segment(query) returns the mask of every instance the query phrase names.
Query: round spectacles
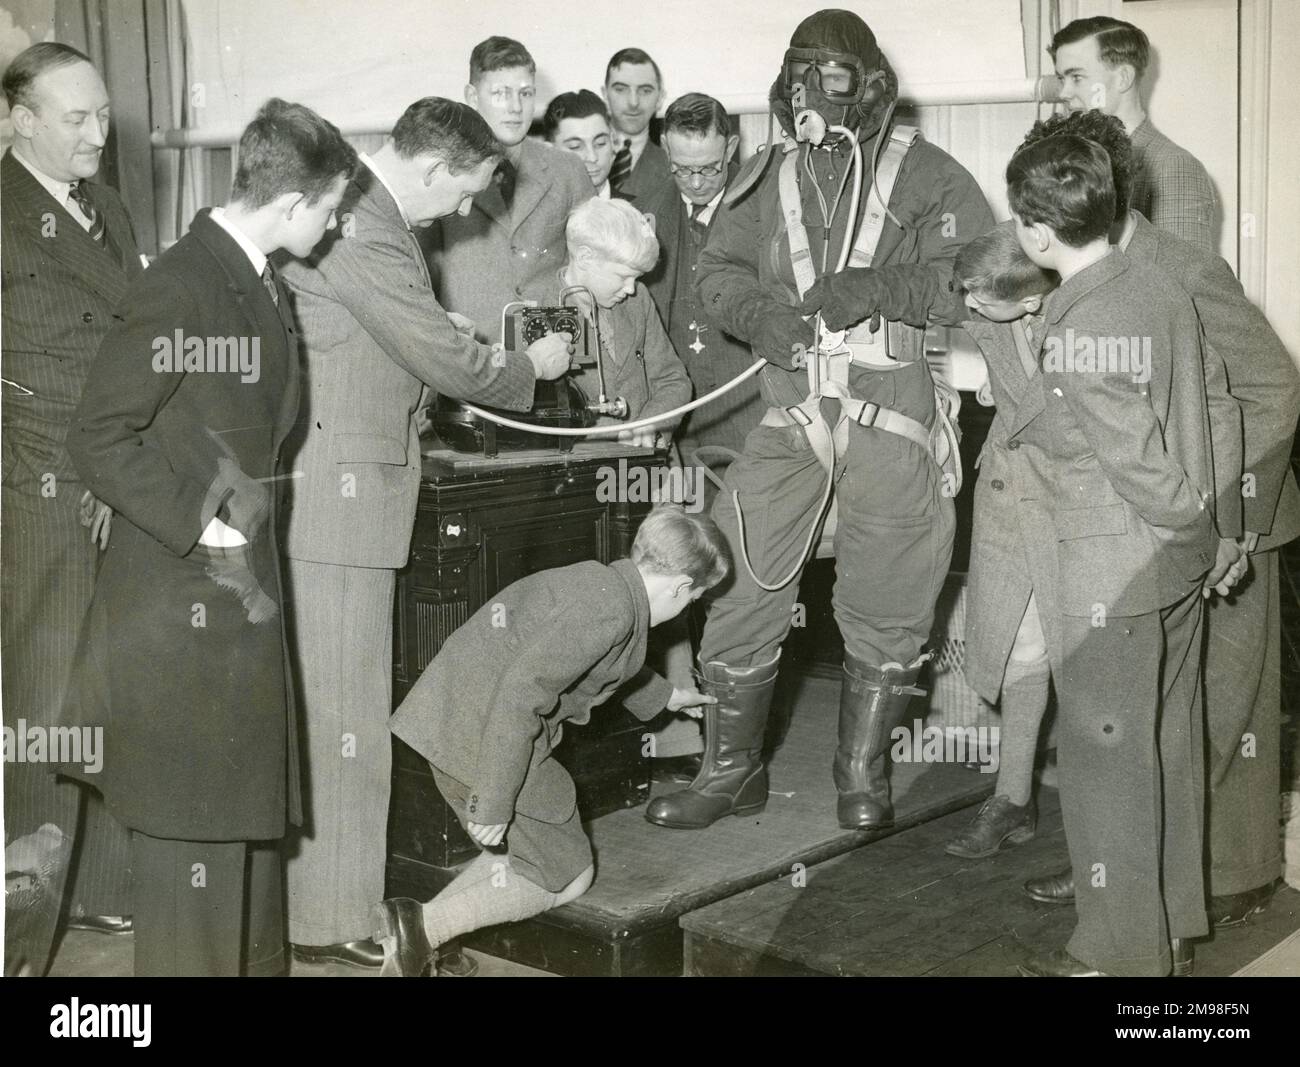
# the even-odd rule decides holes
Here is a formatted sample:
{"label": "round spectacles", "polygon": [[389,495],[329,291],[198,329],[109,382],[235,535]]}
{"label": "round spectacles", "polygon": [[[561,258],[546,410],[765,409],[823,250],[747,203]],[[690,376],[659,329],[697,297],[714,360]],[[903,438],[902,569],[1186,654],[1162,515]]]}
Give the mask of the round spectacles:
{"label": "round spectacles", "polygon": [[723,171],[723,163],[716,163],[700,166],[689,166],[670,163],[668,168],[673,176],[684,175],[689,177],[694,176],[709,178],[718,177]]}

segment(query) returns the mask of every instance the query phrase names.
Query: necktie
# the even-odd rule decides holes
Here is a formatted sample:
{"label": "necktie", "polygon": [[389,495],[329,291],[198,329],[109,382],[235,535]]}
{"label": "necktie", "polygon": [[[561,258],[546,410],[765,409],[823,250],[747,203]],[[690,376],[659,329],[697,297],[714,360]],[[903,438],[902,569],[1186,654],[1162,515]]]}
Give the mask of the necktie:
{"label": "necktie", "polygon": [[97,212],[84,187],[84,182],[80,181],[71,185],[68,196],[90,222],[89,233],[92,239],[103,245],[105,236],[105,223],[103,217]]}
{"label": "necktie", "polygon": [[278,308],[279,300],[279,293],[269,261],[265,266],[261,276],[263,283],[267,290],[273,304]]}
{"label": "necktie", "polygon": [[511,207],[517,179],[517,169],[508,159],[503,159],[499,164],[496,172],[496,176],[503,200],[507,208]]}
{"label": "necktie", "polygon": [[700,218],[708,205],[693,204],[690,211],[690,223],[692,236],[697,245],[702,245],[707,237],[708,225]]}
{"label": "necktie", "polygon": [[611,189],[616,190],[630,177],[632,167],[632,155],[630,147],[630,139],[624,139],[615,157],[610,174]]}

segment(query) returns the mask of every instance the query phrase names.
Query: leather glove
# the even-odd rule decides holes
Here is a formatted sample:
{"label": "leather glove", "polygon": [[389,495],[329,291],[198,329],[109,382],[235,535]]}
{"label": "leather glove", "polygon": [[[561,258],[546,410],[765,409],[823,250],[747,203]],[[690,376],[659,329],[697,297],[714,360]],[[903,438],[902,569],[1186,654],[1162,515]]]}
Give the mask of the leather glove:
{"label": "leather glove", "polygon": [[796,351],[810,350],[814,343],[815,336],[812,324],[804,319],[798,309],[774,303],[767,306],[755,319],[751,347],[755,354],[786,370],[798,370],[795,360]]}
{"label": "leather glove", "polygon": [[869,268],[851,268],[819,278],[808,291],[800,308],[803,314],[812,315],[821,310],[824,324],[832,331],[842,330],[870,318],[879,310],[888,297],[888,286],[877,269]]}

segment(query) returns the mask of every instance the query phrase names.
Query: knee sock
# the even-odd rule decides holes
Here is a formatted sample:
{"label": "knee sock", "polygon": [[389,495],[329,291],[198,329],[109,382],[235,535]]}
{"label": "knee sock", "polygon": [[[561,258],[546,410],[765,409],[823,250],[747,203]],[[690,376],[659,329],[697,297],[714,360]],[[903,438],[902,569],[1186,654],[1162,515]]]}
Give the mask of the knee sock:
{"label": "knee sock", "polygon": [[1013,804],[1021,806],[1029,802],[1032,791],[1032,781],[1039,730],[1048,702],[1050,672],[1047,656],[1026,662],[1011,660],[1007,664],[1001,703],[1001,726],[999,738],[999,769],[995,793],[1007,796]]}
{"label": "knee sock", "polygon": [[434,898],[423,905],[424,926],[430,942],[435,948],[458,936],[486,926],[529,918],[556,906],[559,894],[548,891],[515,872],[505,855],[483,852]]}

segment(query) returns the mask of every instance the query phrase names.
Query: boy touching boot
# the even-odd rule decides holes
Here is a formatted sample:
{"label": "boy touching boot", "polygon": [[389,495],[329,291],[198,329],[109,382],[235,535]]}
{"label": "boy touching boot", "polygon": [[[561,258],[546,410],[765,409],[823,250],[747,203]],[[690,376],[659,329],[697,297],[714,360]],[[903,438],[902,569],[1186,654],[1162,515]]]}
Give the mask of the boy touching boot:
{"label": "boy touching boot", "polygon": [[649,628],[672,619],[726,575],[730,563],[724,539],[710,520],[667,504],[653,509],[637,533],[630,558],[607,565],[586,562],[533,574],[513,584],[461,626],[446,642],[392,718],[391,730],[430,762],[437,786],[470,835],[485,851],[426,905],[406,898],[386,900],[374,909],[375,939],[385,946],[384,975],[418,977],[432,965],[436,948],[454,937],[486,926],[525,919],[574,900],[588,889],[594,877],[593,855],[577,810],[573,780],[553,756],[565,720],[581,724],[619,688],[622,705],[645,721],[665,710],[694,712],[714,699],[691,689],[678,689],[643,667]]}

